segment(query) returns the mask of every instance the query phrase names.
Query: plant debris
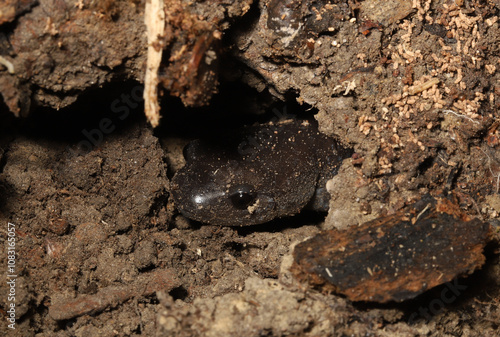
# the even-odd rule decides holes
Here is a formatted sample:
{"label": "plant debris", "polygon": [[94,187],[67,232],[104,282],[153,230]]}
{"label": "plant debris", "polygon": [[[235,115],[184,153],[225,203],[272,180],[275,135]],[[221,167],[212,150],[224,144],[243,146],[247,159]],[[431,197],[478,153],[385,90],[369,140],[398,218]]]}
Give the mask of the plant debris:
{"label": "plant debris", "polygon": [[145,15],[144,15],[148,40],[148,45],[147,64],[144,82],[145,82],[144,95],[144,108],[146,117],[153,127],[158,126],[160,117],[160,109],[158,101],[158,71],[161,61],[163,50],[159,40],[164,32],[165,20],[164,5],[163,0],[147,0],[145,8]]}
{"label": "plant debris", "polygon": [[111,286],[106,288],[100,289],[96,294],[90,295],[83,295],[76,298],[62,299],[56,296],[49,308],[49,315],[56,320],[66,320],[86,314],[95,314],[110,307],[115,307],[133,297],[139,297],[148,296],[158,291],[169,291],[176,287],[180,286],[180,281],[175,275],[173,270],[166,269],[153,272],[148,274],[139,276],[131,285],[116,287]]}
{"label": "plant debris", "polygon": [[298,278],[309,281],[314,285],[324,285],[354,301],[370,301],[377,302],[402,301],[413,298],[427,290],[461,276],[470,274],[486,262],[482,252],[492,233],[490,225],[477,219],[472,219],[460,210],[457,204],[449,198],[436,198],[426,195],[416,203],[390,216],[382,217],[359,226],[354,226],[342,231],[332,230],[324,232],[296,246],[294,253],[295,263],[293,269]]}

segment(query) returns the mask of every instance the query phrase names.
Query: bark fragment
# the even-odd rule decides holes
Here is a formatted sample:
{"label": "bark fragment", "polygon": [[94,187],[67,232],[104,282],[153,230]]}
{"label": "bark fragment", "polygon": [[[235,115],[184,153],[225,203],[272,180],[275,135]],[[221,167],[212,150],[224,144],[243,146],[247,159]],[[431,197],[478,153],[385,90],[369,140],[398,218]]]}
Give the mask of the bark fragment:
{"label": "bark fragment", "polygon": [[372,301],[376,302],[401,301],[413,298],[429,289],[452,280],[457,277],[470,274],[484,263],[485,259],[482,252],[491,235],[490,225],[477,219],[470,219],[453,200],[446,198],[436,198],[426,195],[419,201],[392,215],[376,219],[359,226],[353,226],[344,231],[333,230],[324,232],[296,246],[294,253],[295,264],[291,268],[298,278],[307,280],[314,285],[326,286],[354,301]]}
{"label": "bark fragment", "polygon": [[49,315],[56,320],[65,320],[87,314],[94,314],[102,311],[109,307],[115,307],[131,298],[151,295],[157,291],[168,291],[180,285],[180,281],[173,270],[166,269],[149,273],[141,277],[139,277],[137,281],[130,285],[118,287],[111,286],[102,289],[93,295],[85,295],[79,296],[75,299],[68,299],[54,300],[49,310]]}

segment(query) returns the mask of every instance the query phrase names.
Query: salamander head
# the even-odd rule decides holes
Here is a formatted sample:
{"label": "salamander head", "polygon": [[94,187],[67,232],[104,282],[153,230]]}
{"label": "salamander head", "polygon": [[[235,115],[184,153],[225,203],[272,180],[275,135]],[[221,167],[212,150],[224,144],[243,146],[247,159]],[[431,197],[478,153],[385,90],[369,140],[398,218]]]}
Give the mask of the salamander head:
{"label": "salamander head", "polygon": [[263,188],[261,176],[254,170],[234,161],[227,161],[225,165],[217,161],[217,167],[206,161],[198,161],[188,164],[176,173],[172,181],[172,192],[176,205],[183,215],[191,219],[216,225],[230,226],[259,224],[272,220],[275,216],[274,212],[275,202],[269,188]]}

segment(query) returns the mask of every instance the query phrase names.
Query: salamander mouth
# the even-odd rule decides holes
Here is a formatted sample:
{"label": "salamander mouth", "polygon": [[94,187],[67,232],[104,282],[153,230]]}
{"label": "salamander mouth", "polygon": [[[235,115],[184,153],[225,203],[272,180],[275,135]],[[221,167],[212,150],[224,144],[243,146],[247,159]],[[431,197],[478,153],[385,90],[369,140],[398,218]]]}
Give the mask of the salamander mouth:
{"label": "salamander mouth", "polygon": [[218,217],[217,219],[213,219],[210,223],[224,226],[242,226],[262,224],[275,218],[276,201],[271,197],[265,196],[259,196],[253,204],[242,210],[240,209],[234,209],[232,213],[233,216],[228,216]]}
{"label": "salamander mouth", "polygon": [[[273,198],[265,196],[259,196],[253,204],[243,209],[238,209],[230,206],[227,196],[222,192],[213,192],[209,194],[195,194],[187,200],[180,200],[176,198],[176,207],[184,217],[197,221],[214,225],[227,226],[242,226],[259,224],[267,222],[274,218],[274,211],[276,204]],[[227,201],[226,207],[221,206]]]}

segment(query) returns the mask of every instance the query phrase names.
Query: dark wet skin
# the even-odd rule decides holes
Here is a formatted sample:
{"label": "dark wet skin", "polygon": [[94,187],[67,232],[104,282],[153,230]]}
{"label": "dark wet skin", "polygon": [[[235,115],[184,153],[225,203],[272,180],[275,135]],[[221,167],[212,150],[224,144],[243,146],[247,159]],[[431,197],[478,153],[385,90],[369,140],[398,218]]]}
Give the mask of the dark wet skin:
{"label": "dark wet skin", "polygon": [[308,122],[296,121],[286,121],[276,124],[270,124],[247,127],[216,139],[198,140],[189,143],[184,150],[187,164],[174,175],[172,182],[172,195],[180,212],[188,218],[213,225],[232,226],[244,226],[264,223],[280,217],[293,215],[306,207],[319,211],[329,211],[329,195],[326,189],[326,182],[337,174],[338,168],[344,159],[352,155],[352,150],[344,148],[333,139],[318,132],[317,128]]}

